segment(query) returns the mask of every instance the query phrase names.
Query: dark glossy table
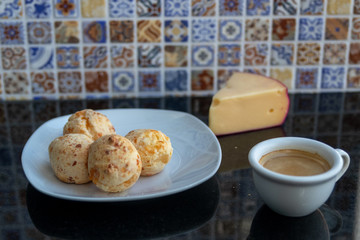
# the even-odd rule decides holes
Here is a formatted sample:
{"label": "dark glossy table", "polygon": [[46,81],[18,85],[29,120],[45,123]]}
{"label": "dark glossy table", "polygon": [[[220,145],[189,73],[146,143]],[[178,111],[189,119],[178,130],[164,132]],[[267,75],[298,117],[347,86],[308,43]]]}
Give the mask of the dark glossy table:
{"label": "dark glossy table", "polygon": [[[29,184],[23,173],[21,162],[21,155],[23,147],[31,133],[47,120],[86,108],[98,109],[117,108],[154,108],[178,110],[191,113],[206,123],[208,119],[208,111],[211,101],[210,97],[188,98],[171,98],[84,100],[5,102],[0,103],[0,239],[231,239],[360,239],[360,200],[359,177],[360,145],[360,93],[344,93],[300,94],[291,95],[291,107],[284,126],[223,137],[219,138],[223,153],[222,163],[217,174],[203,184],[184,192],[165,197],[142,201],[111,203],[93,203],[75,202],[57,199],[42,194]],[[342,148],[351,155],[351,164],[345,176],[339,180],[329,200],[317,212],[302,218],[287,218],[276,214],[265,206],[254,188],[247,158],[248,151],[256,142],[279,136],[298,136],[317,139],[337,148]]]}

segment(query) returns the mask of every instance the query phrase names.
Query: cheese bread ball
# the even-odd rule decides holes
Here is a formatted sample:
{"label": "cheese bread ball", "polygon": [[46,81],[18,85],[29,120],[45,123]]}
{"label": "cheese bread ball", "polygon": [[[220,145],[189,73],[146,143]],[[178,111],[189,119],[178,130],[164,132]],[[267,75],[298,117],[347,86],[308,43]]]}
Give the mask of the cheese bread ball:
{"label": "cheese bread ball", "polygon": [[115,133],[115,129],[109,119],[104,115],[98,112],[94,111],[90,109],[84,109],[86,110],[79,111],[73,114],[68,120],[63,129],[63,134],[74,133],[79,133],[84,134],[95,140],[102,136]]}
{"label": "cheese bread ball", "polygon": [[124,137],[114,134],[104,136],[96,140],[90,147],[88,161],[88,169],[90,178],[97,187],[107,192],[120,192],[129,189],[138,179],[140,175],[142,166],[139,153],[129,140]]}
{"label": "cheese bread ball", "polygon": [[172,156],[173,150],[169,137],[168,137],[163,133],[161,131],[149,129],[135,129],[137,130],[130,131],[125,137],[129,139],[134,145],[138,151],[140,155],[142,163],[142,169],[141,176],[150,176],[161,172],[166,165],[170,160]]}
{"label": "cheese bread ball", "polygon": [[90,181],[88,174],[88,150],[93,141],[92,139],[85,135],[81,134],[66,134],[55,139],[51,142],[48,148],[50,161],[51,166],[57,178],[64,182],[69,183],[81,184],[86,183]]}

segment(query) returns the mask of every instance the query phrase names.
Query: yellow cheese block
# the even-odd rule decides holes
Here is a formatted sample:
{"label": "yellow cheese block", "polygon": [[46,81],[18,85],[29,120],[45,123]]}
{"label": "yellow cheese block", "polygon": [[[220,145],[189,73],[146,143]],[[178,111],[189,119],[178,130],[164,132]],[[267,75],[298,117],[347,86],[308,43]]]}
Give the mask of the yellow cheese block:
{"label": "yellow cheese block", "polygon": [[247,131],[266,128],[281,125],[286,118],[289,107],[289,99],[286,86],[276,80],[259,75],[247,73],[234,73],[227,82],[226,86],[217,92],[213,97],[209,112],[209,128],[217,135],[222,135]]}

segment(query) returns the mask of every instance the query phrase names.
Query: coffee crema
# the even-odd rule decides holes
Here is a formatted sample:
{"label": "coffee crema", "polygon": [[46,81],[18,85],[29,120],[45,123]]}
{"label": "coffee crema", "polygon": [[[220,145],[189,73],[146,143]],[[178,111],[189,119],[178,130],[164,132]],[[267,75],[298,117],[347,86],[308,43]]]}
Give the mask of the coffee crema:
{"label": "coffee crema", "polygon": [[300,176],[310,176],[320,174],[328,171],[331,167],[327,160],[321,157],[320,155],[300,150],[292,149],[283,149],[268,153],[263,156],[262,157],[259,162],[262,166],[272,171],[283,174],[287,175]]}

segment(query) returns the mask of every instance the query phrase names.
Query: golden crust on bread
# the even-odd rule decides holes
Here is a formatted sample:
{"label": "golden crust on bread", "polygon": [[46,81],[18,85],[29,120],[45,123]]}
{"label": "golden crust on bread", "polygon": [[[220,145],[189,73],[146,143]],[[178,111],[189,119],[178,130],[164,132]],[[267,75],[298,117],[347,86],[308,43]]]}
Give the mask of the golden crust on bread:
{"label": "golden crust on bread", "polygon": [[48,148],[50,161],[51,166],[57,178],[62,181],[68,183],[82,184],[90,181],[88,174],[88,150],[93,140],[87,136],[82,134],[67,134],[54,139],[51,143]]}
{"label": "golden crust on bread", "polygon": [[114,134],[99,137],[90,147],[88,161],[88,169],[90,178],[97,187],[107,192],[121,192],[131,187],[139,178],[141,171],[142,165],[139,153],[129,140],[121,136]]}
{"label": "golden crust on bread", "polygon": [[84,134],[95,140],[102,136],[115,133],[115,129],[110,121],[104,114],[94,111],[90,109],[84,109],[86,110],[79,111],[73,114],[68,120],[63,129],[63,134],[73,133],[77,133]]}
{"label": "golden crust on bread", "polygon": [[160,131],[151,129],[135,129],[137,130],[130,131],[125,137],[129,139],[134,145],[138,151],[141,157],[142,163],[142,169],[141,176],[150,176],[161,172],[166,165],[170,160],[173,153],[173,149],[171,145],[170,139],[165,134]]}

